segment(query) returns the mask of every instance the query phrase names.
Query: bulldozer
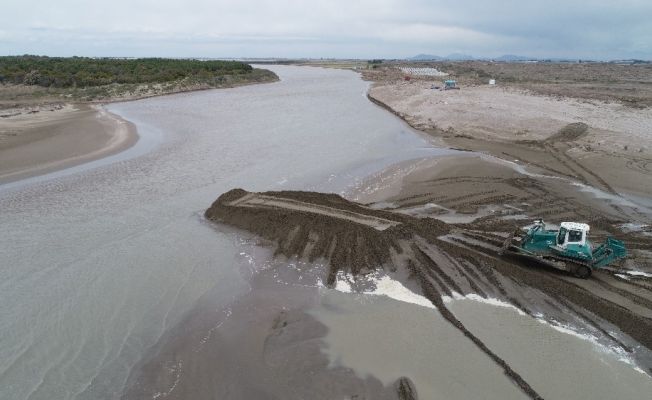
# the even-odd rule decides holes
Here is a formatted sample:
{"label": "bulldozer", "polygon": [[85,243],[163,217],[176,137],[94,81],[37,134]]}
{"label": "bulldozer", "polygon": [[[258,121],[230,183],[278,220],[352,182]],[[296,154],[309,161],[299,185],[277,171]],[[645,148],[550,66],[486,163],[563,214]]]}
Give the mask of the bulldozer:
{"label": "bulldozer", "polygon": [[561,222],[559,229],[547,229],[543,219],[538,219],[526,231],[519,229],[506,239],[499,251],[499,255],[511,255],[528,260],[532,260],[570,273],[579,278],[586,279],[590,277],[593,271],[607,266],[627,257],[627,251],[623,242],[609,236],[604,243],[596,247],[588,240],[589,224],[573,222]]}

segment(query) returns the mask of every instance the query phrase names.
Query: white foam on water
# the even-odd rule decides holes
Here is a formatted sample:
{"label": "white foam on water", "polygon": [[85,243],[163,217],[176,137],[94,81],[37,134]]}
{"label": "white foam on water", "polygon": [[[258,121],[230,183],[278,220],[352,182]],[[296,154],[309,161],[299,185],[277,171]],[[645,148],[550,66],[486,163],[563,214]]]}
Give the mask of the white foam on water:
{"label": "white foam on water", "polygon": [[516,311],[520,315],[525,316],[528,315],[517,307],[510,303],[500,300],[496,298],[487,297],[487,298],[480,296],[476,294],[468,294],[470,295],[463,296],[463,298],[491,305],[497,307],[509,308]]}
{"label": "white foam on water", "polygon": [[626,223],[619,225],[619,227],[622,231],[627,233],[634,232],[640,232],[645,230],[651,226],[647,224],[637,223],[629,222],[631,223]]}
{"label": "white foam on water", "polygon": [[[426,297],[415,293],[396,280],[386,275],[380,276],[378,273],[365,277],[376,286],[370,290],[358,291],[354,290],[352,284],[356,279],[350,274],[339,273],[336,281],[335,290],[345,293],[355,293],[371,295],[386,296],[395,300],[428,308],[437,309]],[[563,324],[557,321],[545,318],[544,314],[536,313],[533,318],[540,323],[546,325],[559,332],[570,335],[589,342],[597,349],[602,352],[616,357],[620,361],[628,365],[638,372],[650,377],[647,372],[640,368],[629,354],[622,347],[610,346],[600,343],[597,337],[585,332],[581,332],[569,325]],[[449,296],[445,295],[441,297],[444,303],[450,303],[456,301],[474,301],[496,307],[507,308],[513,310],[521,316],[528,317],[530,316],[512,304],[496,298],[486,297],[475,294],[463,295],[454,291]]]}
{"label": "white foam on water", "polygon": [[398,281],[391,278],[385,275],[375,280],[376,288],[372,291],[366,293],[377,295],[384,295],[396,300],[421,306],[429,308],[435,308],[435,306],[426,298],[413,292],[404,286]]}
{"label": "white foam on water", "polygon": [[[546,319],[544,314],[538,313],[533,315],[537,321],[541,323],[549,326],[559,332],[565,333],[590,342],[602,352],[609,353],[616,355],[620,361],[624,362],[634,368],[636,371],[648,375],[645,371],[638,367],[634,360],[621,347],[611,346],[607,346],[599,342],[597,337],[584,332],[580,332],[569,325],[562,324],[554,320]],[[494,298],[484,298],[476,294],[470,294],[466,296],[462,296],[454,292],[452,297],[456,300],[463,299],[468,299],[499,307],[509,308],[515,310],[520,316],[528,316],[523,311],[511,304]]]}
{"label": "white foam on water", "polygon": [[345,293],[356,293],[381,296],[386,296],[395,300],[420,306],[430,308],[436,307],[426,298],[413,292],[397,281],[386,275],[380,276],[376,274],[367,277],[369,282],[373,284],[374,288],[369,290],[358,291],[354,291],[351,284],[355,279],[350,275],[338,274],[335,286],[335,290]]}
{"label": "white foam on water", "polygon": [[[344,293],[355,293],[375,295],[383,295],[398,301],[417,305],[429,308],[437,308],[427,298],[412,291],[406,287],[400,282],[386,275],[380,276],[377,274],[366,277],[376,287],[371,290],[355,291],[351,283],[355,281],[355,278],[349,274],[338,273],[336,283],[334,289]],[[454,291],[451,296],[445,295],[441,297],[444,303],[449,303],[453,301],[467,300],[476,301],[498,307],[509,308],[514,310],[521,315],[528,315],[515,306],[507,302],[494,298],[487,298],[474,294],[463,295]]]}
{"label": "white foam on water", "polygon": [[347,280],[339,279],[339,276],[336,282],[335,287],[334,289],[341,292],[346,293],[352,293],[353,291],[351,285]]}
{"label": "white foam on water", "polygon": [[622,271],[625,272],[627,274],[635,276],[641,276],[645,277],[652,278],[652,274],[641,271],[635,270],[628,270],[626,271]]}
{"label": "white foam on water", "polygon": [[475,301],[497,307],[509,308],[515,310],[518,314],[523,316],[527,315],[521,310],[515,306],[507,302],[494,298],[488,297],[486,298],[479,295],[475,294],[462,295],[454,291],[452,293],[452,297],[446,295],[442,296],[442,300],[446,303],[450,303],[454,301],[467,300]]}
{"label": "white foam on water", "polygon": [[643,374],[649,376],[647,372],[640,368],[625,350],[620,347],[614,346],[608,346],[599,342],[597,337],[585,332],[581,332],[569,325],[561,323],[557,321],[543,318],[541,313],[541,317],[537,317],[536,320],[541,323],[551,327],[559,332],[570,335],[589,342],[600,351],[607,354],[615,355],[619,361],[623,362],[631,367],[638,372]]}

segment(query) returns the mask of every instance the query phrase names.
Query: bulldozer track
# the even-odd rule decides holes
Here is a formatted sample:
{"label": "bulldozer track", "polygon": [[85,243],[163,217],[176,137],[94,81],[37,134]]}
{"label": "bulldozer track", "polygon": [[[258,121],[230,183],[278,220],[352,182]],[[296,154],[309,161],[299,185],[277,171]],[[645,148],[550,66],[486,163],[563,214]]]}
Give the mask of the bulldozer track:
{"label": "bulldozer track", "polygon": [[570,173],[566,173],[565,176],[572,177],[579,180],[583,183],[588,183],[586,177],[572,165],[573,163],[568,157],[562,157],[561,154],[554,146],[546,144],[544,147],[547,153],[556,160],[559,164],[564,166]]}
{"label": "bulldozer track", "polygon": [[229,206],[236,207],[263,208],[270,208],[283,209],[322,215],[349,221],[368,226],[381,231],[400,224],[400,222],[378,217],[335,208],[327,206],[304,202],[287,198],[268,196],[257,193],[250,193],[229,203]]}
{"label": "bulldozer track", "polygon": [[[613,194],[617,194],[617,192],[601,177],[583,165],[579,161],[567,155],[566,151],[557,150],[559,155],[563,157],[570,163],[574,165],[586,174],[592,177],[601,185],[608,191]],[[586,180],[586,175],[583,175],[585,178]]]}
{"label": "bulldozer track", "polygon": [[638,159],[634,158],[627,161],[626,163],[626,167],[631,170],[649,175],[652,175],[652,160],[642,159]]}
{"label": "bulldozer track", "polygon": [[[564,172],[549,166],[534,162],[530,160],[526,160],[528,161],[522,161],[529,165],[531,165],[539,168],[543,170],[549,171],[563,176],[569,176],[568,174]],[[505,152],[502,153],[507,156],[511,159],[519,159],[520,157],[516,155]]]}
{"label": "bulldozer track", "polygon": [[612,284],[609,283],[602,279],[598,278],[594,280],[606,289],[617,293],[624,297],[628,298],[632,301],[638,304],[648,308],[652,309],[652,301],[630,291],[620,288],[616,287]]}

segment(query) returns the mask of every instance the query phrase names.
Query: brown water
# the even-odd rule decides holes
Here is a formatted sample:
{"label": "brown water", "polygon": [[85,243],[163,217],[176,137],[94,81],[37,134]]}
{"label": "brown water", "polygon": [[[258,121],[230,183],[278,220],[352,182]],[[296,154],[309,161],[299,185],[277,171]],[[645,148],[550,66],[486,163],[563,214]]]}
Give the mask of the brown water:
{"label": "brown water", "polygon": [[[324,289],[321,304],[310,312],[329,329],[326,339],[326,348],[332,365],[353,368],[362,377],[371,375],[388,384],[403,376],[408,376],[414,383],[421,398],[434,399],[517,399],[528,398],[489,358],[433,309],[401,301],[382,295],[347,293]],[[502,358],[542,396],[547,399],[632,399],[643,398],[652,391],[652,377],[635,368],[614,350],[599,346],[587,336],[563,329],[556,329],[549,325],[519,312],[513,307],[498,306],[468,299],[448,301],[447,306],[466,327]],[[386,291],[400,299],[403,294],[394,287]]]}

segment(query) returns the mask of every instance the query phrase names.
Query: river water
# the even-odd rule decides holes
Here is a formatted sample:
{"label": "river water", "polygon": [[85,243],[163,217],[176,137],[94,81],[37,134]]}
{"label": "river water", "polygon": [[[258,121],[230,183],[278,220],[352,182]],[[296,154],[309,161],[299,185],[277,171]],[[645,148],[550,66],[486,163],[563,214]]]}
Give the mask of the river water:
{"label": "river water", "polygon": [[[240,272],[243,262],[238,235],[217,229],[204,221],[201,214],[219,194],[238,186],[248,190],[299,189],[342,192],[348,190],[367,175],[400,161],[451,152],[435,149],[394,116],[370,103],[365,97],[367,86],[356,74],[346,71],[281,66],[272,68],[282,78],[281,82],[239,88],[190,93],[108,105],[107,109],[136,124],[142,139],[136,152],[92,165],[0,188],[0,399],[118,399],[134,364],[209,290],[217,303],[226,305],[249,288]],[[560,353],[573,342],[556,341]],[[337,321],[332,321],[333,336],[337,336]]]}

